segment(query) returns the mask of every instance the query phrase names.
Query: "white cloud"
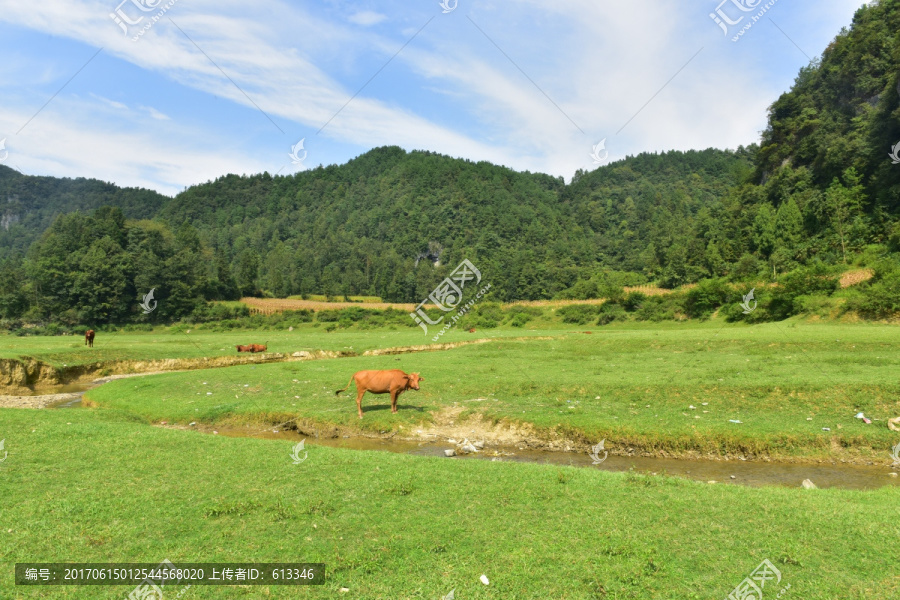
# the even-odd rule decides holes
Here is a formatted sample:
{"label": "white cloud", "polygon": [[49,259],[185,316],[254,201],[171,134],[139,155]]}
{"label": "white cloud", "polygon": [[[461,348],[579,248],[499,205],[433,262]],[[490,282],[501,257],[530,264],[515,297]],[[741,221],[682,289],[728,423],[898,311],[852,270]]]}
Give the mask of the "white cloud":
{"label": "white cloud", "polygon": [[145,111],[149,113],[151,117],[157,120],[170,120],[172,118],[167,115],[152,107],[144,106],[139,106],[140,109]]}
{"label": "white cloud", "polygon": [[383,22],[388,18],[385,15],[372,11],[367,10],[358,12],[350,16],[348,20],[358,25],[368,27]]}
{"label": "white cloud", "polygon": [[[256,105],[289,135],[362,149],[390,143],[568,177],[578,168],[591,168],[590,147],[605,136],[612,160],[645,150],[733,147],[755,141],[766,120],[766,107],[788,86],[805,59],[798,53],[775,56],[765,44],[767,23],[760,24],[737,45],[724,40],[708,16],[714,1],[638,0],[616,3],[587,0],[513,0],[499,4],[477,4],[462,12],[438,16],[358,97],[350,98],[425,22],[394,6],[381,6],[398,32],[381,35],[279,0],[263,0],[251,5],[239,0],[195,0],[177,3],[138,43],[126,38],[108,15],[114,7],[106,0],[46,0],[33,4],[0,0],[2,19],[39,32],[103,47],[105,54],[187,87],[252,109]],[[95,128],[97,106],[65,127],[68,136],[109,159],[98,165],[81,164],[75,142],[65,148],[54,143],[32,148],[31,168],[80,169],[132,184],[137,180],[169,190],[226,173],[270,169],[247,157],[224,155],[216,145],[184,144],[179,130],[191,129],[198,138],[228,139],[231,123],[193,127],[172,111],[137,104],[131,119],[153,117],[163,128],[137,136]],[[816,28],[795,17],[799,9],[785,2],[777,4],[778,20],[801,45],[816,53],[846,24],[860,0],[841,0],[840,6],[815,8]],[[389,19],[385,14],[363,10],[348,17],[353,24],[369,26]],[[127,105],[96,94],[98,108],[125,110]],[[37,126],[43,115],[25,131],[32,138],[41,130],[52,140],[52,130]],[[669,83],[665,84],[703,46],[704,50]],[[447,111],[433,110],[427,103],[438,99]],[[260,114],[259,125],[277,132]],[[465,17],[482,26],[490,42]],[[64,94],[49,106],[65,103]],[[11,107],[26,105],[17,97]],[[516,63],[512,65],[494,43]]]}

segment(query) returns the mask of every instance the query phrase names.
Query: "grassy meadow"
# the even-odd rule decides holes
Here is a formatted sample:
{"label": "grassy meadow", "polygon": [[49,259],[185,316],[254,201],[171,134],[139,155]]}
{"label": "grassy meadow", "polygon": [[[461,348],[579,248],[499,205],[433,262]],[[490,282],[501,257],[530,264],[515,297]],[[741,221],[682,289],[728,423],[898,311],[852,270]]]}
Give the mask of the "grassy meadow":
{"label": "grassy meadow", "polygon": [[[322,350],[363,352],[367,350],[433,343],[419,328],[366,330],[352,329],[327,332],[314,325],[302,325],[293,330],[216,332],[179,327],[145,332],[97,332],[93,349],[85,346],[83,336],[21,336],[0,335],[0,359],[30,357],[57,367],[123,360],[186,359],[237,355],[235,346],[254,343],[261,344],[268,342],[268,352],[289,353],[300,351]],[[535,331],[511,329],[478,331],[474,335],[462,330],[451,329],[440,338],[440,343],[467,341],[481,338],[547,335],[547,330]]]}
{"label": "grassy meadow", "polygon": [[[580,329],[491,329],[472,334],[451,329],[441,343],[494,336],[491,342],[435,352],[235,366],[116,380],[86,392],[89,408],[66,410],[0,409],[0,434],[9,457],[0,464],[0,483],[7,499],[0,508],[0,598],[125,598],[134,586],[13,586],[15,562],[325,562],[329,582],[321,587],[193,586],[179,598],[278,598],[441,599],[453,588],[457,599],[691,599],[725,597],[766,558],[781,571],[782,581],[763,596],[811,599],[900,597],[900,577],[892,566],[900,527],[895,516],[900,490],[896,485],[867,491],[714,485],[668,477],[549,465],[443,459],[307,445],[308,459],[297,466],[290,460],[292,441],[233,437],[151,426],[164,420],[172,424],[272,424],[294,419],[379,433],[424,426],[450,408],[497,423],[526,424],[592,444],[605,436],[607,448],[793,459],[870,461],[888,466],[888,449],[900,440],[884,421],[900,414],[896,328],[887,325],[786,322],[752,326],[711,323],[620,324]],[[147,358],[203,357],[203,348],[228,348],[237,343],[269,340],[271,351],[365,349],[425,344],[421,330],[341,330],[327,333],[310,325],[287,332],[108,333],[98,339],[94,357],[138,354]],[[353,388],[335,398],[355,370],[381,368],[422,372],[422,390],[404,393],[393,416],[387,396],[365,396],[363,421],[356,418]],[[1,338],[4,356],[29,355],[74,364],[86,351],[65,338]],[[852,417],[860,410],[875,421],[869,426]]]}
{"label": "grassy meadow", "polygon": [[[371,431],[392,431],[430,421],[439,410],[461,406],[490,420],[529,424],[586,442],[605,438],[611,452],[630,447],[647,451],[686,452],[794,458],[884,459],[884,451],[896,443],[884,420],[900,414],[900,356],[896,351],[896,328],[876,325],[782,324],[725,327],[710,324],[609,326],[589,334],[576,330],[544,332],[540,339],[509,339],[503,334],[520,334],[518,330],[500,330],[490,343],[464,346],[448,351],[253,365],[176,373],[112,382],[87,393],[87,398],[103,407],[119,408],[149,421],[277,424],[300,416],[309,421],[358,427]],[[355,370],[392,368],[421,373],[425,379],[419,392],[408,391],[399,398],[400,413],[390,414],[388,397],[367,395],[362,402],[366,419],[356,418],[353,388],[336,399],[333,391],[344,387]],[[344,335],[344,347],[369,348],[383,335],[386,345],[410,343],[400,332],[334,333],[322,337],[327,342]],[[870,426],[852,417],[860,411],[875,421]],[[448,341],[472,338],[471,334],[456,332]]]}

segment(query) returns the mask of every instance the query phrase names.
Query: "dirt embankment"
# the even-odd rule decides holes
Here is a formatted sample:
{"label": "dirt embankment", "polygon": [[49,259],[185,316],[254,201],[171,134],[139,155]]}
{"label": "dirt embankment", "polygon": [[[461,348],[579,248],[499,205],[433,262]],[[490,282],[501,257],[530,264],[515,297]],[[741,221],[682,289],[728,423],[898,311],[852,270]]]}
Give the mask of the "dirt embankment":
{"label": "dirt embankment", "polygon": [[466,345],[488,343],[495,340],[483,338],[452,343],[430,344],[370,350],[363,352],[318,350],[287,353],[267,353],[197,358],[124,361],[102,361],[85,365],[57,367],[29,357],[18,359],[0,359],[0,395],[6,394],[11,396],[67,384],[82,384],[91,383],[99,377],[129,374],[145,374],[278,362],[329,359],[364,356],[376,356],[420,352],[446,350]]}

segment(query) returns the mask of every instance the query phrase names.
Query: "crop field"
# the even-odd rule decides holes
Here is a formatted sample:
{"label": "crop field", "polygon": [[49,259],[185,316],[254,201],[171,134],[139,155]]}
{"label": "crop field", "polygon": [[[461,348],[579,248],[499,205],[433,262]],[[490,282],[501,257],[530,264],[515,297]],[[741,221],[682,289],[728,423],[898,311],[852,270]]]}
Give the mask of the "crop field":
{"label": "crop field", "polygon": [[[728,325],[716,320],[704,323],[614,324],[585,333],[576,329],[449,331],[441,342],[488,341],[438,351],[260,363],[151,375],[113,381],[87,391],[81,409],[0,409],[0,434],[8,454],[0,469],[6,502],[0,512],[0,598],[126,598],[134,586],[14,586],[15,562],[318,562],[327,565],[323,586],[202,586],[166,588],[165,598],[428,598],[487,599],[724,598],[766,559],[779,570],[780,580],[768,583],[764,597],[816,599],[900,597],[900,577],[891,562],[900,530],[896,517],[900,486],[892,484],[890,450],[900,439],[885,423],[900,414],[896,328],[889,325],[785,322],[754,326]],[[316,435],[420,440],[439,426],[486,442],[485,453],[518,445],[584,454],[602,438],[611,454],[882,465],[885,486],[867,490],[748,487],[597,468],[429,457],[338,448],[317,443]],[[147,360],[227,355],[236,343],[266,342],[278,354],[302,350],[371,350],[424,344],[422,330],[342,330],[328,333],[310,323],[292,331],[99,333],[93,353],[72,337],[1,338],[4,358],[34,356],[57,364],[142,357]],[[397,368],[423,374],[422,389],[401,394],[398,414],[390,413],[388,396],[365,395],[363,420],[357,419],[353,389],[335,396],[356,370]],[[295,440],[215,435],[214,430],[240,427],[253,431],[296,428],[306,434],[307,458],[297,465],[290,457]],[[871,425],[853,417],[863,411]]]}

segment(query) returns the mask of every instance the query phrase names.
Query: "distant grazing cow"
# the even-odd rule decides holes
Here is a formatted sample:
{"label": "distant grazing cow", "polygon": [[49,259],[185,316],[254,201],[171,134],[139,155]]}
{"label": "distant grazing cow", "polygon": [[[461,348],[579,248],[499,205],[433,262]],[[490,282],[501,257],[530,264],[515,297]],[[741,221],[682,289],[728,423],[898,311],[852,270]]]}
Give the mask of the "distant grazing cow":
{"label": "distant grazing cow", "polygon": [[470,333],[475,333],[476,331],[476,329],[475,328],[471,328],[467,331]]}
{"label": "distant grazing cow", "polygon": [[237,345],[236,347],[238,352],[248,352],[252,353],[261,352],[265,352],[267,349],[267,345],[253,344],[247,345]]}
{"label": "distant grazing cow", "polygon": [[354,374],[346,387],[334,393],[337,395],[348,389],[355,380],[357,391],[357,403],[359,419],[363,419],[363,413],[361,407],[361,401],[366,391],[376,394],[390,393],[392,414],[397,412],[397,399],[400,393],[409,389],[419,390],[419,382],[425,380],[417,373],[407,374],[401,370],[374,370],[360,371]]}
{"label": "distant grazing cow", "polygon": [[95,335],[95,331],[93,330],[87,330],[85,333],[85,345],[88,345],[89,347],[93,347],[93,344]]}

